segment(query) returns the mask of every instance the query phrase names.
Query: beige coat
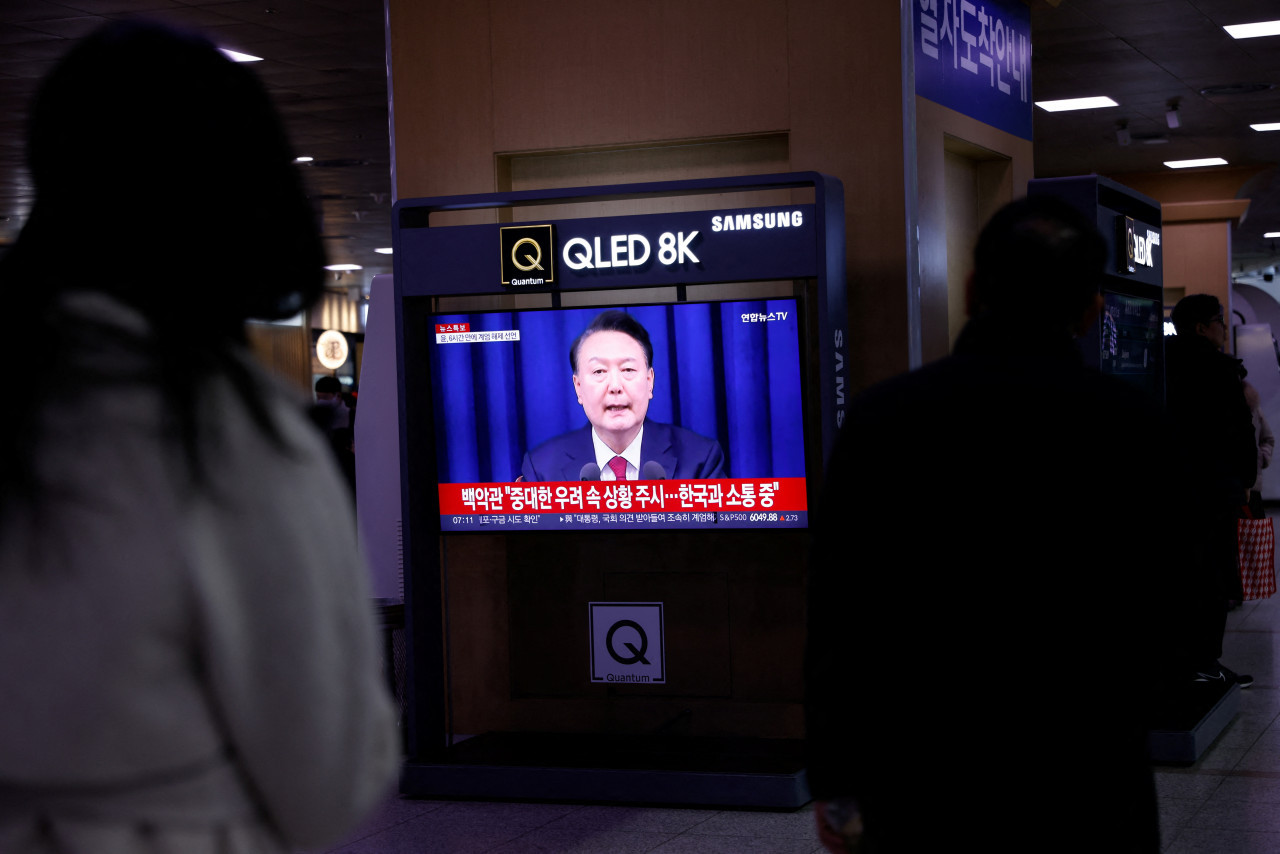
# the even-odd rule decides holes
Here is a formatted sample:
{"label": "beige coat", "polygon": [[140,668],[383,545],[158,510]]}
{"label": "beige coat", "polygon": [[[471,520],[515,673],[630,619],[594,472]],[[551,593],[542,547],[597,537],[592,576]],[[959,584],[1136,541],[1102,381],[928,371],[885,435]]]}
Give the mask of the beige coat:
{"label": "beige coat", "polygon": [[[49,412],[37,466],[50,502],[42,518],[10,513],[0,527],[0,853],[237,854],[321,846],[339,840],[388,792],[398,757],[393,709],[384,689],[375,622],[348,495],[325,446],[293,401],[264,377],[270,412],[285,441],[283,450],[258,430],[225,379],[212,381],[200,394],[206,418],[202,449],[211,480],[208,488],[191,488],[155,385],[136,380],[106,385],[61,402]],[[80,309],[142,332],[141,318],[94,295],[77,299]],[[142,366],[137,356],[110,347],[87,356],[122,378]]]}

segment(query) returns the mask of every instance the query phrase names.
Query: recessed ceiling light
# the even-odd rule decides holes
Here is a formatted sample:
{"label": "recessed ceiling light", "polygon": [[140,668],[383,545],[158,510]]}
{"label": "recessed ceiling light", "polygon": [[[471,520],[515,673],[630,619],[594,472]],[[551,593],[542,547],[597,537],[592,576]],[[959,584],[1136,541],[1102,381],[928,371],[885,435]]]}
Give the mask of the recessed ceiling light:
{"label": "recessed ceiling light", "polygon": [[1037,106],[1049,112],[1066,111],[1120,106],[1113,99],[1104,96],[1035,102]]}
{"label": "recessed ceiling light", "polygon": [[1225,26],[1224,28],[1234,39],[1242,39],[1269,36],[1280,35],[1280,20],[1259,22]]}
{"label": "recessed ceiling light", "polygon": [[1215,158],[1207,158],[1173,161],[1167,161],[1164,163],[1167,167],[1176,169],[1220,165],[1228,165],[1225,159],[1213,157]]}
{"label": "recessed ceiling light", "polygon": [[1280,232],[1268,232],[1263,235],[1264,238],[1280,238]]}
{"label": "recessed ceiling light", "polygon": [[338,272],[354,271],[363,269],[362,265],[350,264],[335,264],[333,265],[327,265],[324,269],[331,271]]}
{"label": "recessed ceiling light", "polygon": [[262,57],[252,55],[239,52],[224,48],[218,48],[222,53],[231,59],[236,62],[250,62],[263,61]]}
{"label": "recessed ceiling light", "polygon": [[315,159],[310,156],[297,156],[294,161],[296,163],[306,163],[311,162]]}
{"label": "recessed ceiling light", "polygon": [[1267,131],[1280,131],[1280,122],[1273,122],[1271,123],[1265,123],[1251,124],[1250,127],[1256,131],[1264,132]]}
{"label": "recessed ceiling light", "polygon": [[393,253],[393,247],[385,247],[383,248],[376,248],[374,251],[379,254],[389,255]]}

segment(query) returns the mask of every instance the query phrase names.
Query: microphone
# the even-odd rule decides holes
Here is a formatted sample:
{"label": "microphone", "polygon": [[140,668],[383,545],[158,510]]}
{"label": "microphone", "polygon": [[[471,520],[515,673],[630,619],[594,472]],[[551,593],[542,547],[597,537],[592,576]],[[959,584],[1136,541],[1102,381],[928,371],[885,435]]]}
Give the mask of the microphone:
{"label": "microphone", "polygon": [[597,481],[600,479],[601,469],[594,463],[589,462],[582,467],[580,471],[580,481]]}
{"label": "microphone", "polygon": [[643,464],[640,475],[640,480],[666,480],[666,475],[662,465],[656,461],[650,460]]}

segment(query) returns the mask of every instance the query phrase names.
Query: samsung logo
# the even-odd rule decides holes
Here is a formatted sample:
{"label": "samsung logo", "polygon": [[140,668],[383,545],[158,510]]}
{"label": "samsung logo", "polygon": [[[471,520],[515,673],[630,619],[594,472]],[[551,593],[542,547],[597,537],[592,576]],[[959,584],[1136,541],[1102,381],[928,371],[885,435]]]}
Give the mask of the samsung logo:
{"label": "samsung logo", "polygon": [[714,216],[711,220],[711,232],[767,229],[797,227],[803,225],[803,212],[799,210],[790,211]]}

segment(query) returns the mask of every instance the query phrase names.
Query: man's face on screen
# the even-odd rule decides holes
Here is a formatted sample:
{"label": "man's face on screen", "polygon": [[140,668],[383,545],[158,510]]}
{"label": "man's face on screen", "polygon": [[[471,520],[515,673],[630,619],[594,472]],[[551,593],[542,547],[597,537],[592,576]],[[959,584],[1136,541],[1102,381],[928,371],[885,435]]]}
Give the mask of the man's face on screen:
{"label": "man's face on screen", "polygon": [[643,423],[652,394],[654,375],[653,369],[646,363],[644,350],[636,340],[622,332],[607,330],[593,333],[581,343],[577,357],[577,372],[573,378],[578,400],[600,438],[616,452],[621,452],[634,439]]}

